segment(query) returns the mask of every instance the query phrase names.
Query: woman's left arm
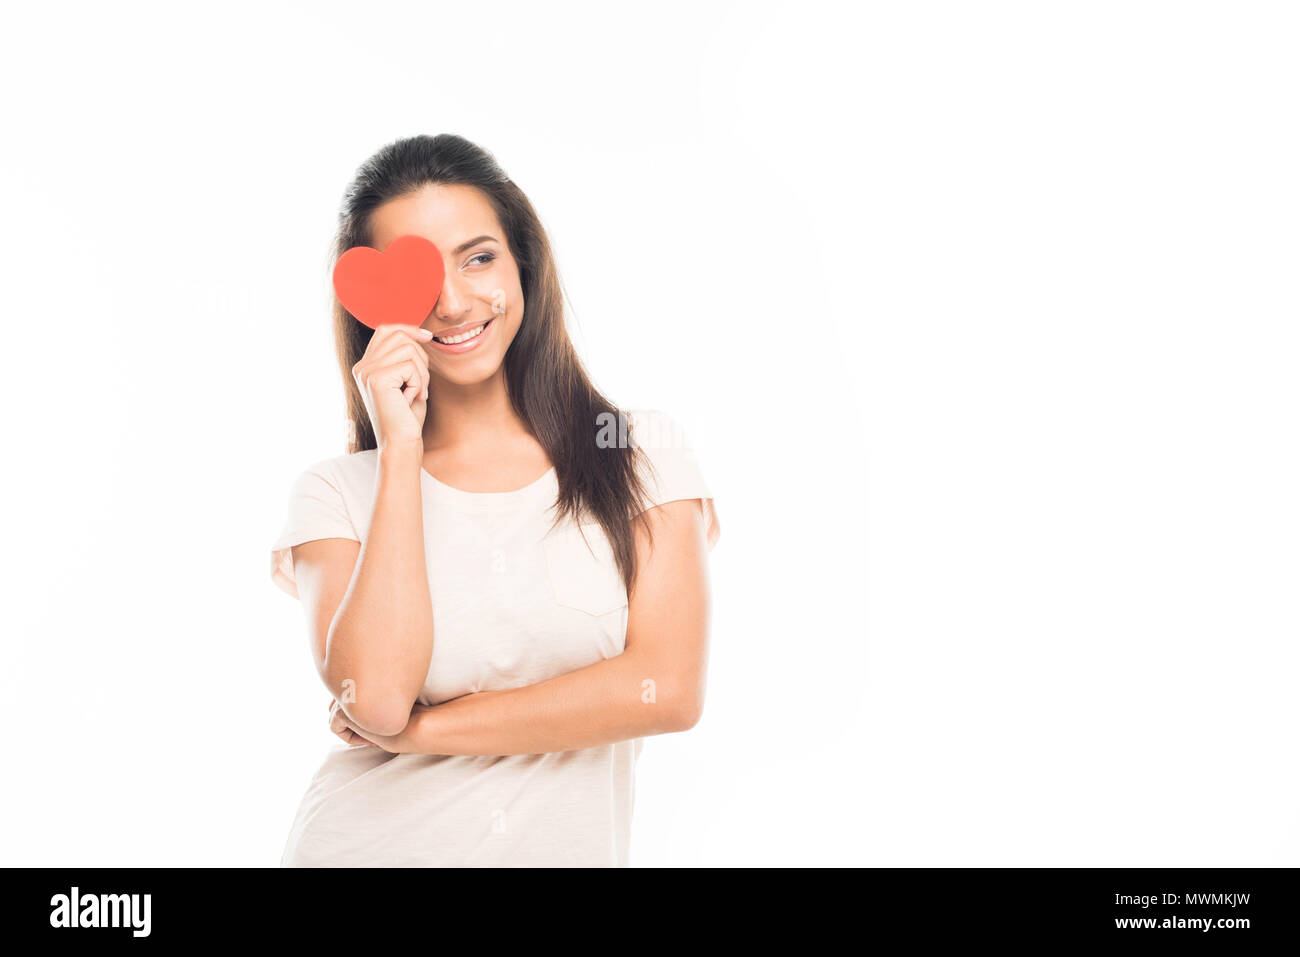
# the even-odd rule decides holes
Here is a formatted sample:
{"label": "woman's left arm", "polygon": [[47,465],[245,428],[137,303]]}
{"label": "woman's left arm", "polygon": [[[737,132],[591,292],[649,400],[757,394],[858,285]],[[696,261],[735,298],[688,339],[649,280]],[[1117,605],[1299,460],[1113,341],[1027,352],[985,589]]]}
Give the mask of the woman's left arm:
{"label": "woman's left arm", "polygon": [[[469,694],[434,706],[416,706],[404,731],[394,736],[365,735],[365,739],[391,752],[449,755],[506,755],[560,752],[599,746],[640,737],[689,729],[699,720],[704,699],[710,607],[705,518],[698,498],[665,503],[647,511],[653,530],[653,550],[638,522],[635,535],[638,575],[629,603],[625,651],[620,655],[534,685],[513,689]],[[346,738],[346,716],[336,709],[332,729]]]}

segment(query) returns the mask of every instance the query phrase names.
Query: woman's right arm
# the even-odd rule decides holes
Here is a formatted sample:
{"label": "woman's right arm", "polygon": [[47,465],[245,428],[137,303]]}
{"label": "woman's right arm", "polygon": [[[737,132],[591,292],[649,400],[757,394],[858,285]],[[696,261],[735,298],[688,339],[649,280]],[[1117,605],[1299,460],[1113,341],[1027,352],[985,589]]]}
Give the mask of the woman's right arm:
{"label": "woman's right arm", "polygon": [[422,342],[427,340],[411,328],[381,327],[353,372],[369,410],[378,445],[376,484],[369,530],[364,543],[335,537],[306,542],[292,548],[298,592],[307,614],[314,660],[319,674],[346,713],[361,728],[382,736],[399,733],[406,725],[426,679],[432,655],[433,617],[424,545],[421,482],[423,451],[421,432],[426,412],[429,369]]}

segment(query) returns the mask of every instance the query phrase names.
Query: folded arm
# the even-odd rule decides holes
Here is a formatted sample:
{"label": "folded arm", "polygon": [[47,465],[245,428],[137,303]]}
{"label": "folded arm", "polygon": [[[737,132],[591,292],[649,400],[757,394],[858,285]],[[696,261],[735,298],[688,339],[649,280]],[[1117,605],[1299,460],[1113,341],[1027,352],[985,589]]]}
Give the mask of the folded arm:
{"label": "folded arm", "polygon": [[309,622],[313,658],[320,676],[358,730],[365,735],[399,733],[407,723],[427,674],[432,655],[433,623],[423,536],[420,448],[413,446],[389,447],[379,454],[372,519],[367,543],[338,538],[312,540],[292,548],[298,590]]}
{"label": "folded arm", "polygon": [[464,755],[503,755],[557,752],[593,747],[640,737],[689,729],[699,720],[704,697],[710,608],[705,520],[698,498],[665,503],[648,511],[653,530],[653,549],[637,525],[636,547],[639,572],[629,604],[625,651],[620,655],[534,685],[510,690],[474,693],[434,706],[415,706],[403,731],[391,736],[377,736],[358,729],[364,738],[392,752]]}

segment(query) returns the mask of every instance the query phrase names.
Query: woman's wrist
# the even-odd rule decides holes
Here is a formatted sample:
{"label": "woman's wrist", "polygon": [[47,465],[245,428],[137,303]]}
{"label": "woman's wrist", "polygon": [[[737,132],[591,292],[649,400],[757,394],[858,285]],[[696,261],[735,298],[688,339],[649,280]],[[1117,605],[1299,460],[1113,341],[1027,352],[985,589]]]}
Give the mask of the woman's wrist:
{"label": "woman's wrist", "polygon": [[438,752],[431,749],[435,746],[433,706],[417,705],[413,709],[407,725],[397,737],[397,753],[433,754]]}
{"label": "woman's wrist", "polygon": [[422,440],[412,440],[400,441],[387,444],[380,449],[378,454],[380,467],[386,471],[393,472],[404,472],[417,471],[422,467],[424,450]]}

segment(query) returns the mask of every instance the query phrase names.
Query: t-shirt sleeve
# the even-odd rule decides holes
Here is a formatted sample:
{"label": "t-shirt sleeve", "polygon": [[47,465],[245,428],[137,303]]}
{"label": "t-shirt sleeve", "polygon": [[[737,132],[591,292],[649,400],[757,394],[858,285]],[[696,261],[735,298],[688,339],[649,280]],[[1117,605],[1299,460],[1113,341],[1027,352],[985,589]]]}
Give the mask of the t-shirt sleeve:
{"label": "t-shirt sleeve", "polygon": [[640,472],[646,491],[643,510],[672,501],[692,499],[699,499],[705,519],[708,546],[711,550],[720,536],[720,525],[712,492],[706,483],[690,440],[679,423],[666,413],[654,410],[630,413],[631,434],[652,468],[643,463]]}
{"label": "t-shirt sleeve", "polygon": [[271,546],[271,576],[276,585],[295,598],[299,598],[294,572],[292,546],[323,538],[344,538],[361,541],[350,517],[338,482],[327,463],[317,463],[301,473],[293,483],[288,498],[286,520],[279,535]]}

